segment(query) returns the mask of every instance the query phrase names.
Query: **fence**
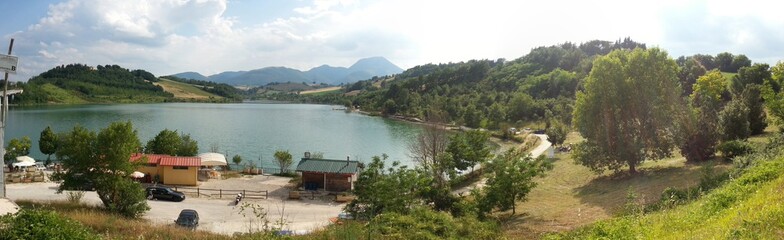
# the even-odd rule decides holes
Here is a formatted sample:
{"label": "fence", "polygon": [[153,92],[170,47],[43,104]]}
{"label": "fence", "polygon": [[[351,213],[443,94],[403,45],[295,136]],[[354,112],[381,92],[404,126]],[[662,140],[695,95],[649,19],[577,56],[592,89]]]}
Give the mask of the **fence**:
{"label": "fence", "polygon": [[224,196],[233,197],[240,193],[242,193],[243,198],[254,199],[268,199],[269,192],[266,190],[257,191],[247,190],[234,190],[216,189],[212,189],[193,187],[180,187],[174,186],[172,187],[175,191],[179,191],[188,194],[194,194],[198,197],[205,195],[211,197],[216,197],[221,198]]}

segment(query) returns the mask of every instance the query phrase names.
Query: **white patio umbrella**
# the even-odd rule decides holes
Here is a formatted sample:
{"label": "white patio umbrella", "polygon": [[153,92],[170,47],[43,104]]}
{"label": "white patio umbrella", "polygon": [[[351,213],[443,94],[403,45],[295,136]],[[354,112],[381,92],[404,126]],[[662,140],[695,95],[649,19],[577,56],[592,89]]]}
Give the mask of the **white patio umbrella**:
{"label": "white patio umbrella", "polygon": [[16,159],[18,162],[29,162],[33,163],[33,165],[35,164],[35,160],[32,158],[28,156],[20,156],[16,157]]}
{"label": "white patio umbrella", "polygon": [[35,162],[23,161],[21,161],[11,164],[15,167],[25,167],[34,166],[35,164]]}
{"label": "white patio umbrella", "polygon": [[142,178],[146,175],[143,173],[138,171],[134,171],[130,176],[133,178]]}
{"label": "white patio umbrella", "polygon": [[203,153],[198,155],[201,161],[201,166],[224,166],[228,164],[224,155],[219,153],[215,153],[209,152],[211,153]]}

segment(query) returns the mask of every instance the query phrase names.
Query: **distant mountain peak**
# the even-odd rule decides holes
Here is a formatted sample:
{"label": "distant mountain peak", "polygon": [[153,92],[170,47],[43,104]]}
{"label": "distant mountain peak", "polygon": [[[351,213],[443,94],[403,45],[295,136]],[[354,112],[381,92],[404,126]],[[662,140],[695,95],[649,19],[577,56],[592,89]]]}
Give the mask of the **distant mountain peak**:
{"label": "distant mountain peak", "polygon": [[[392,63],[384,57],[371,57],[360,59],[349,68],[343,67],[335,67],[325,64],[319,66],[306,71],[302,71],[286,67],[278,66],[272,66],[246,71],[228,71],[205,77],[203,75],[193,72],[189,72],[176,74],[173,76],[201,80],[207,80],[219,83],[225,83],[237,86],[263,86],[273,82],[283,83],[288,82],[310,82],[323,83],[335,85],[369,79],[375,76],[383,76],[401,73],[403,70]],[[204,79],[196,78],[200,76]]]}
{"label": "distant mountain peak", "polygon": [[209,80],[207,79],[209,78],[197,72],[191,72],[184,72],[171,75],[173,76],[185,79],[205,80]]}

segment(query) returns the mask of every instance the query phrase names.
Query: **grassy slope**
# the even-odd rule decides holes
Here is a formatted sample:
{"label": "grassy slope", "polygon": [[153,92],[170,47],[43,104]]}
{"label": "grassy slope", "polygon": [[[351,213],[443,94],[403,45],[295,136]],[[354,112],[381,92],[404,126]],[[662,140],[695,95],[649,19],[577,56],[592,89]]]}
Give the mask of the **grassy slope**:
{"label": "grassy slope", "polygon": [[[543,178],[537,180],[538,186],[531,191],[526,202],[518,202],[518,211],[524,213],[513,216],[506,216],[508,220],[504,227],[506,235],[511,238],[520,239],[528,239],[539,238],[544,233],[571,230],[601,220],[608,219],[617,214],[621,207],[625,204],[627,192],[631,187],[643,202],[651,203],[659,199],[661,192],[668,187],[683,188],[698,185],[700,176],[700,172],[704,165],[685,164],[685,159],[679,156],[658,161],[650,161],[643,164],[641,169],[642,175],[631,177],[626,176],[614,177],[608,173],[596,175],[587,168],[574,163],[568,153],[559,153],[553,163],[554,169]],[[582,140],[577,133],[569,133],[566,143],[575,143]],[[728,164],[716,166],[716,170],[722,171],[729,168]]]}
{"label": "grassy slope", "polygon": [[322,88],[304,91],[300,92],[300,95],[315,94],[324,94],[336,92],[341,90],[341,87],[325,87],[327,88]]}
{"label": "grassy slope", "polygon": [[674,209],[641,216],[622,217],[598,223],[563,236],[554,236],[554,238],[583,239],[589,238],[630,239],[634,238],[651,239],[774,239],[784,237],[784,180],[781,169],[784,168],[784,157],[779,157],[774,160],[767,161],[753,168],[745,174],[693,203]]}
{"label": "grassy slope", "polygon": [[223,97],[207,92],[190,84],[178,82],[166,79],[160,78],[160,81],[154,84],[163,87],[165,91],[174,94],[174,97],[178,99],[190,99],[203,100],[211,98],[218,99],[222,99]]}
{"label": "grassy slope", "polygon": [[48,97],[47,102],[52,103],[77,104],[88,103],[88,101],[71,92],[58,87],[52,84],[47,83],[41,86],[42,90],[46,92]]}

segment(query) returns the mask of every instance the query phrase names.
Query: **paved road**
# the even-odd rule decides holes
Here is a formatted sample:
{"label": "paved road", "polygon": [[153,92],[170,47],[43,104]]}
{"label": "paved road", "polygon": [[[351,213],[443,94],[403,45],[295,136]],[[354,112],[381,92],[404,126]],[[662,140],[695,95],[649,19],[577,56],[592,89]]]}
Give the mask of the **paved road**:
{"label": "paved road", "polygon": [[[537,147],[530,151],[531,157],[536,158],[545,153],[553,144],[547,140],[547,135],[543,134],[534,134],[541,139],[540,143]],[[452,191],[453,194],[457,195],[468,194],[471,190],[484,187],[486,183],[487,178],[482,178],[482,179],[473,184]]]}
{"label": "paved road", "polygon": [[[198,210],[200,217],[200,224],[199,229],[223,234],[232,234],[236,232],[247,232],[251,213],[245,218],[239,212],[239,207],[234,206],[233,199],[227,198],[222,199],[188,198],[181,202],[147,201],[151,209],[142,217],[152,222],[162,224],[172,224],[181,210],[188,208]],[[310,231],[329,224],[329,218],[337,216],[342,210],[343,204],[337,204],[331,201],[317,199],[311,200],[304,196],[303,200],[285,200],[281,199],[255,200],[247,200],[243,202],[255,203],[268,211],[268,219],[274,222],[282,216],[286,219],[288,229],[300,232]],[[24,184],[7,184],[7,197],[12,200],[26,199],[31,200],[66,200],[66,194],[55,194],[57,185],[53,183],[28,183]],[[82,202],[100,205],[100,200],[95,192],[86,192]]]}

